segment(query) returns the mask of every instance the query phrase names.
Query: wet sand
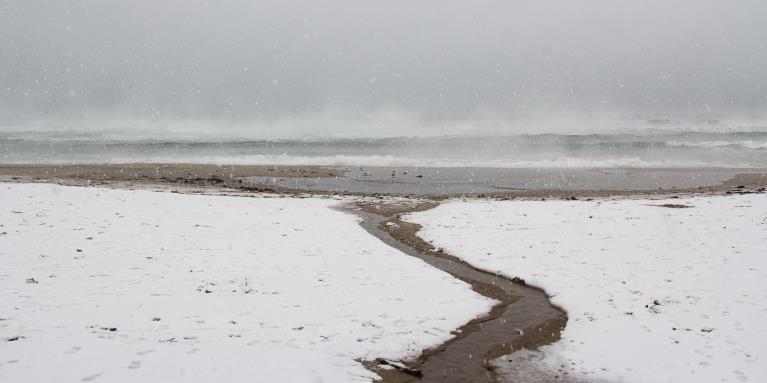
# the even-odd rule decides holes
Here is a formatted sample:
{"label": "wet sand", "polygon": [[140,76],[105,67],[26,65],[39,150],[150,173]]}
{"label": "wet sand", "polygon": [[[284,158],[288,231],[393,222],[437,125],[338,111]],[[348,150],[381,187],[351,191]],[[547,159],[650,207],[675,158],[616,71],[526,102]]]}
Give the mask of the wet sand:
{"label": "wet sand", "polygon": [[243,178],[244,183],[265,188],[346,194],[375,195],[398,195],[439,198],[462,197],[546,197],[556,198],[576,196],[591,197],[612,195],[661,194],[680,192],[708,192],[740,185],[751,187],[767,185],[767,169],[684,168],[650,169],[535,169],[463,168],[343,168],[343,176],[320,178],[250,177]]}
{"label": "wet sand", "polygon": [[78,184],[104,184],[120,182],[169,183],[234,187],[239,185],[241,177],[269,177],[292,178],[296,177],[309,178],[337,177],[342,174],[339,169],[310,166],[220,165],[196,164],[154,164],[132,163],[134,164],[72,165],[0,165],[0,175],[7,179],[19,181],[51,181],[64,183],[71,182]]}
{"label": "wet sand", "polygon": [[614,196],[719,193],[755,190],[767,186],[767,169],[714,168],[618,169],[533,169],[467,168],[424,168],[277,166],[235,165],[169,164],[109,164],[105,165],[0,165],[0,176],[3,180],[19,182],[52,182],[77,185],[113,185],[119,187],[150,184],[226,188],[252,192],[270,192],[292,194],[308,193],[313,194],[380,196],[384,195],[440,199],[455,197],[527,198],[580,198]]}

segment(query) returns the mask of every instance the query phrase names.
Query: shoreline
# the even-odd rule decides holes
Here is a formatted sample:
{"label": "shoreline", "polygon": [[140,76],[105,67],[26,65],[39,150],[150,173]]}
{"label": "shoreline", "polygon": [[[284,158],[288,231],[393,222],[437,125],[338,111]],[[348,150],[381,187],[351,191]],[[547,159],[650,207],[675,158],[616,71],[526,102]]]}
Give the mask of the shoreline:
{"label": "shoreline", "polygon": [[[170,164],[132,164],[79,165],[0,165],[0,182],[44,182],[78,186],[112,186],[120,188],[143,187],[180,187],[292,195],[383,197],[416,198],[437,201],[453,198],[530,199],[570,199],[637,196],[648,197],[763,192],[767,186],[767,169],[698,169],[547,169],[489,169],[443,168],[421,169],[416,172],[399,169],[378,168],[374,171],[365,168],[298,166]],[[510,184],[520,183],[527,186],[506,188],[496,185],[503,182]],[[546,182],[531,184],[527,181],[539,174]],[[463,176],[479,177],[469,182],[459,182]],[[360,172],[371,175],[366,179],[358,178]],[[487,187],[489,180],[496,182],[492,188]],[[482,171],[487,173],[477,176]]]}

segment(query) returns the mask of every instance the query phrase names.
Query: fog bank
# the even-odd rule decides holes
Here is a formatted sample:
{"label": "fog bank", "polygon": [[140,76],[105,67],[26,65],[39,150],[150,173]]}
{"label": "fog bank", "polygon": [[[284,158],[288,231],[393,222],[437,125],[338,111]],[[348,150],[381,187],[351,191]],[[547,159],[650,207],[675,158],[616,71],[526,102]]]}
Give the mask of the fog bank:
{"label": "fog bank", "polygon": [[666,119],[704,126],[709,121],[745,121],[758,127],[767,115],[767,23],[767,3],[753,0],[730,2],[708,0],[650,1],[448,1],[309,1],[183,0],[155,1],[77,0],[67,1],[11,0],[0,3],[0,126],[5,130],[103,130],[146,135],[199,134],[254,137],[431,135],[436,134],[498,134],[618,130],[632,127],[636,121]]}

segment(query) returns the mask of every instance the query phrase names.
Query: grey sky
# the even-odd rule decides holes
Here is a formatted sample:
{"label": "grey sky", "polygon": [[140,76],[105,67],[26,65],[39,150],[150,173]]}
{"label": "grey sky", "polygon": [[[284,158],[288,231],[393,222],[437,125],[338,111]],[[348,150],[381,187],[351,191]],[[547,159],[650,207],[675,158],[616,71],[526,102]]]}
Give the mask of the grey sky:
{"label": "grey sky", "polygon": [[755,0],[542,1],[334,0],[325,1],[169,0],[75,0],[69,1],[7,0],[0,2],[0,126],[21,126],[36,121],[108,121],[117,119],[151,121],[215,121],[234,125],[271,124],[270,130],[298,124],[282,121],[325,121],[320,128],[307,126],[293,130],[333,129],[333,120],[419,121],[413,127],[461,123],[469,132],[473,121],[491,121],[502,127],[513,121],[575,115],[587,118],[748,118],[765,116],[767,105],[767,2]]}

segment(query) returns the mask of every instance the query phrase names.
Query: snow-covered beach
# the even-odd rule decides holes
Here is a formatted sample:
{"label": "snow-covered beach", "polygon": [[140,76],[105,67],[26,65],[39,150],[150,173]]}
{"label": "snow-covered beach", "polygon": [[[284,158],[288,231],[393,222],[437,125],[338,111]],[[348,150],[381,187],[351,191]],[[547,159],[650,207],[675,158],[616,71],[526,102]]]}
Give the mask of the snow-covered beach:
{"label": "snow-covered beach", "polygon": [[568,311],[568,323],[559,342],[540,348],[541,353],[517,353],[497,360],[496,367],[512,381],[544,382],[568,377],[577,381],[660,382],[761,382],[767,380],[767,325],[764,320],[767,310],[767,199],[764,194],[692,197],[663,200],[529,201],[453,201],[428,211],[411,214],[406,219],[424,226],[419,236],[479,268],[525,279],[528,283],[544,288],[552,297],[552,302]]}
{"label": "snow-covered beach", "polygon": [[417,357],[423,349],[440,344],[451,337],[450,332],[488,311],[494,302],[471,291],[467,284],[383,244],[359,227],[357,217],[332,209],[341,202],[316,198],[255,198],[187,195],[157,192],[59,186],[50,184],[5,184],[0,184],[0,374],[0,382],[109,381],[256,381],[315,382],[370,381],[376,377],[358,361],[382,357],[396,360]]}
{"label": "snow-covered beach", "polygon": [[[496,302],[472,291],[468,284],[387,245],[358,225],[361,219],[337,208],[356,199],[245,193],[240,196],[183,194],[159,191],[118,189],[37,184],[1,183],[0,192],[0,340],[0,381],[224,381],[368,382],[379,378],[363,364],[374,359],[410,360],[454,337],[456,329],[488,312]],[[423,226],[417,235],[473,266],[545,289],[569,317],[559,342],[497,358],[492,364],[498,381],[546,382],[554,379],[571,382],[762,381],[767,375],[762,362],[767,356],[767,327],[759,320],[767,311],[767,199],[764,194],[687,196],[662,199],[646,196],[570,201],[450,200],[430,210],[409,213],[403,219]]]}

